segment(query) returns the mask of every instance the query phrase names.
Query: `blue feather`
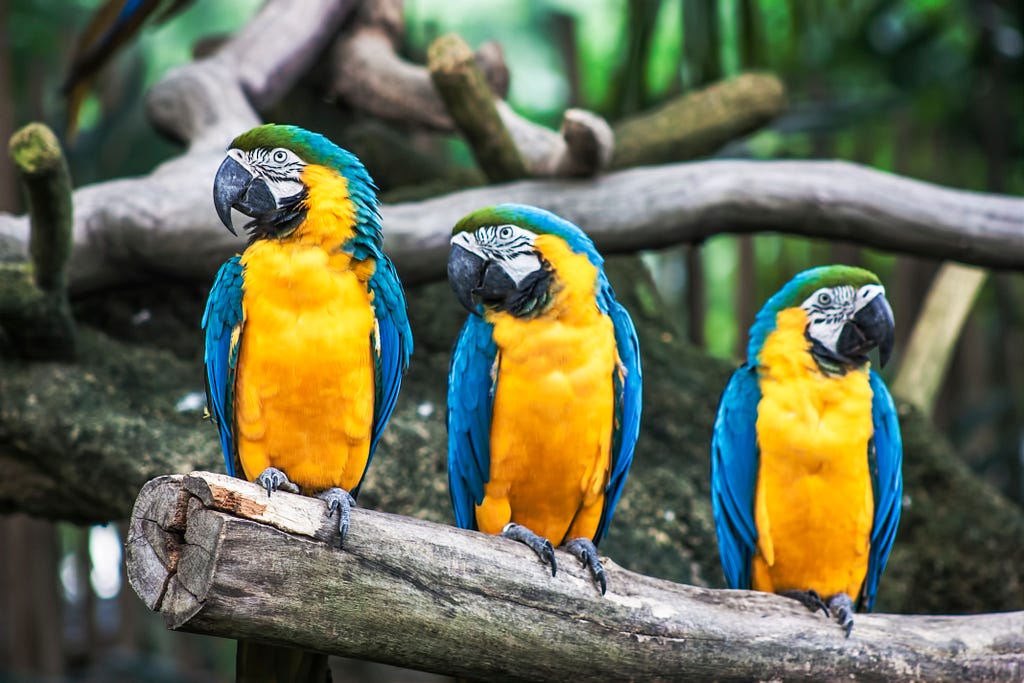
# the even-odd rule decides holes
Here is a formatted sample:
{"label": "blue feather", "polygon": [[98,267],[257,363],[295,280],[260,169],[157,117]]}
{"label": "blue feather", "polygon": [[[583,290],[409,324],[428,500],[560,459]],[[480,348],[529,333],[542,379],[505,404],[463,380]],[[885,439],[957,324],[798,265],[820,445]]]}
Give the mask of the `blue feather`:
{"label": "blue feather", "polygon": [[638,337],[633,323],[628,313],[617,301],[605,274],[601,270],[599,278],[599,291],[598,302],[600,310],[609,315],[613,323],[617,350],[622,367],[616,369],[614,376],[615,404],[615,420],[613,434],[611,468],[601,518],[593,540],[595,544],[599,543],[607,533],[633,459],[635,444],[638,437],[642,407],[642,376]]}
{"label": "blue feather", "polygon": [[750,589],[751,585],[751,561],[756,548],[757,532],[754,517],[754,502],[759,463],[756,429],[758,405],[761,398],[756,369],[749,365],[744,365],[735,371],[722,396],[713,430],[711,473],[712,501],[720,554],[727,583],[730,588]]}
{"label": "blue feather", "polygon": [[493,337],[493,326],[478,315],[471,314],[464,325],[454,347],[450,363],[448,391],[448,461],[449,489],[457,525],[461,528],[476,529],[475,506],[483,502],[484,486],[490,476],[490,428],[497,373],[496,365],[498,353]]}
{"label": "blue feather", "polygon": [[[240,263],[240,257],[236,256],[224,263],[218,272],[207,302],[201,324],[205,332],[204,360],[206,373],[207,399],[209,410],[217,428],[228,474],[234,477],[236,456],[233,435],[233,392],[239,340],[241,336],[241,327],[244,323],[242,307],[243,287],[243,269]],[[234,334],[235,343],[231,343]]]}
{"label": "blue feather", "polygon": [[858,602],[858,607],[868,611],[872,609],[876,597],[878,584],[894,542],[902,506],[902,442],[897,412],[892,397],[880,376],[872,370],[870,374],[870,386],[873,392],[872,417],[874,431],[869,453],[869,460],[875,508],[870,544],[868,571],[862,596]]}
{"label": "blue feather", "polygon": [[[403,375],[408,367],[413,348],[413,341],[407,314],[406,302],[403,289],[390,259],[381,253],[376,258],[376,270],[369,283],[373,298],[374,313],[377,324],[378,338],[373,341],[376,385],[375,394],[374,421],[370,448],[366,465],[368,469],[379,440],[395,407]],[[356,496],[360,487],[356,486],[351,493]]]}
{"label": "blue feather", "polygon": [[[586,233],[574,224],[548,211],[528,205],[503,204],[482,209],[462,219],[456,229],[466,229],[481,222],[509,221],[539,234],[556,235],[565,241],[574,252],[585,255],[598,271],[595,293],[597,307],[612,320],[620,365],[613,370],[615,398],[610,472],[601,517],[593,539],[595,545],[606,535],[630,468],[639,431],[642,400],[642,378],[638,337],[629,314],[618,302],[603,270],[603,260]],[[455,345],[450,366],[448,404],[449,448],[449,485],[457,524],[463,528],[476,528],[474,505],[481,504],[490,474],[490,429],[496,384],[500,379],[500,355],[493,338],[493,326],[476,313],[469,316]]]}

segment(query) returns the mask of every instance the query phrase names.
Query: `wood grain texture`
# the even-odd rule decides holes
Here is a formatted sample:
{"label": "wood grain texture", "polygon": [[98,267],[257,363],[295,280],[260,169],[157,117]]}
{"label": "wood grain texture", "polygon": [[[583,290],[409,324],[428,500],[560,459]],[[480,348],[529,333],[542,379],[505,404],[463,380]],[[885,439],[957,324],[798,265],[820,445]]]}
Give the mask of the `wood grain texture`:
{"label": "wood grain texture", "polygon": [[[451,226],[467,212],[503,201],[536,204],[571,219],[587,231],[603,253],[622,253],[701,241],[717,234],[773,231],[849,242],[896,252],[951,260],[998,269],[1024,269],[1024,199],[948,188],[838,161],[720,161],[671,164],[622,171],[587,180],[532,180],[461,191],[428,200],[382,206],[385,246],[406,285],[444,278]],[[244,239],[225,232],[210,204],[210,182],[223,155],[220,150],[176,159],[143,178],[118,180],[80,188],[75,192],[74,244],[68,282],[72,294],[172,276],[207,283],[222,261],[244,248]],[[0,215],[0,250],[25,251],[28,232],[26,218]]]}
{"label": "wood grain texture", "polygon": [[128,580],[147,605],[163,614],[170,628],[235,638],[241,637],[478,679],[494,680],[603,681],[852,680],[875,681],[1019,681],[1024,671],[1024,612],[959,617],[859,615],[852,637],[846,640],[837,626],[788,599],[762,593],[705,589],[672,583],[629,572],[606,560],[610,591],[602,598],[578,563],[560,551],[559,575],[551,578],[527,548],[507,540],[389,514],[356,510],[344,551],[336,549],[336,529],[319,500],[281,493],[269,497],[258,486],[222,475],[200,472],[152,479],[141,491],[133,512],[127,545]]}

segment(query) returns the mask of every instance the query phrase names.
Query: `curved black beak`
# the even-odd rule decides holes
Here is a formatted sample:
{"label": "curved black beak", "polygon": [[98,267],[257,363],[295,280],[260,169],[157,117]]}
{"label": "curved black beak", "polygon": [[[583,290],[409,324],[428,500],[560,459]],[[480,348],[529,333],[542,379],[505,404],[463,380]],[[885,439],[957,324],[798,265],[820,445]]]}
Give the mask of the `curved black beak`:
{"label": "curved black beak", "polygon": [[249,216],[256,217],[267,214],[277,209],[277,201],[267,185],[262,179],[257,178],[239,162],[229,156],[222,163],[215,177],[213,195],[216,211],[222,222],[232,234],[237,234],[231,222],[231,208],[236,209]]}
{"label": "curved black beak", "polygon": [[516,290],[516,284],[508,274],[497,264],[481,257],[457,244],[451,244],[448,264],[448,277],[449,283],[461,304],[472,313],[476,312],[477,303],[481,302],[495,306],[503,306],[509,295]]}
{"label": "curved black beak", "polygon": [[848,358],[857,358],[866,356],[867,352],[876,346],[879,350],[880,367],[884,367],[890,359],[894,344],[895,323],[891,307],[884,294],[879,294],[856,312],[851,320],[846,323],[840,335],[837,345],[837,350],[839,354]]}
{"label": "curved black beak", "polygon": [[485,265],[485,260],[457,244],[451,244],[447,268],[448,281],[460,303],[471,312],[475,312],[476,303],[473,298],[473,293],[477,288],[481,280]]}

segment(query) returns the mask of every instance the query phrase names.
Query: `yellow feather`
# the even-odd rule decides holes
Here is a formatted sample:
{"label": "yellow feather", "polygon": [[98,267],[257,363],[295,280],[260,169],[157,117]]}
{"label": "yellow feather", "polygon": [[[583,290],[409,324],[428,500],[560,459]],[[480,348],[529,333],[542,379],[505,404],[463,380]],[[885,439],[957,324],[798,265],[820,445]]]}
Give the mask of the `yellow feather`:
{"label": "yellow feather", "polygon": [[372,347],[375,324],[368,284],[375,264],[355,260],[340,248],[353,234],[354,211],[344,178],[323,167],[307,166],[303,178],[309,188],[309,208],[304,222],[286,240],[262,239],[249,246],[242,256],[245,278],[244,310],[246,321],[239,354],[234,407],[239,457],[245,476],[251,481],[270,465],[278,468],[308,493],[338,485],[349,490],[359,484],[368,459],[374,408],[374,364]]}
{"label": "yellow feather", "polygon": [[856,598],[866,575],[873,511],[873,500],[868,459],[868,444],[873,432],[871,413],[872,396],[867,371],[852,371],[841,377],[824,376],[817,369],[804,334],[807,322],[804,311],[796,307],[777,314],[777,329],[768,336],[759,356],[762,398],[758,409],[757,432],[760,450],[760,465],[754,514],[759,536],[759,551],[754,560],[752,586],[759,591],[814,590],[826,597],[842,591]]}
{"label": "yellow feather", "polygon": [[554,299],[549,308],[536,318],[523,320],[506,313],[487,313],[487,319],[494,324],[494,336],[499,352],[496,366],[500,366],[491,427],[491,478],[485,487],[485,498],[476,511],[478,527],[486,533],[497,533],[510,521],[524,525],[557,545],[572,537],[593,537],[599,524],[609,472],[614,408],[613,374],[618,363],[612,321],[597,308],[595,297],[597,270],[583,255],[573,253],[560,238],[545,235],[537,238],[536,247],[555,270]]}

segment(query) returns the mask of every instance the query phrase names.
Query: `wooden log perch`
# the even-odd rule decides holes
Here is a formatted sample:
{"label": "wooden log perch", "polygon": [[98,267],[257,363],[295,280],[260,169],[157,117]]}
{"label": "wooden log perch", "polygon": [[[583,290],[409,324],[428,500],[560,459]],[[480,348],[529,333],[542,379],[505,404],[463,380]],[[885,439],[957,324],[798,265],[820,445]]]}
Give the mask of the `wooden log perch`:
{"label": "wooden log perch", "polygon": [[344,550],[338,550],[336,526],[320,500],[277,492],[270,498],[258,486],[223,475],[200,472],[156,478],[145,485],[135,503],[127,543],[128,579],[149,608],[161,612],[170,628],[233,638],[245,638],[477,679],[553,681],[709,681],[714,680],[1019,681],[1024,671],[1024,612],[963,616],[860,615],[849,640],[834,623],[785,598],[756,592],[701,589],[628,572],[606,559],[610,591],[600,597],[589,577],[569,555],[558,551],[559,573],[553,578],[526,547],[506,540],[404,517],[356,509]]}

